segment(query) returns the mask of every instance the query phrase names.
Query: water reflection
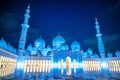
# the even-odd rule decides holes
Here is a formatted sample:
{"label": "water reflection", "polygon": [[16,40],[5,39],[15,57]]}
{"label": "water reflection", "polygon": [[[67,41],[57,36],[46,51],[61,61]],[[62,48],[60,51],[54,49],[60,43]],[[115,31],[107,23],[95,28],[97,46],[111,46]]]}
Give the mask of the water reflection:
{"label": "water reflection", "polygon": [[[83,60],[83,65],[86,65],[84,66],[83,67],[83,71],[85,72],[81,72],[81,74],[78,72],[76,72],[81,70],[78,70],[76,65],[77,65],[76,61],[74,59],[73,64],[72,66],[71,61],[69,57],[67,58],[66,59],[66,64],[64,64],[64,62],[61,58],[60,69],[61,67],[60,72],[60,74],[55,74],[54,71],[59,72],[59,70],[54,70],[57,68],[53,68],[52,63],[50,60],[26,60],[22,63],[17,62],[17,66],[16,64],[16,60],[14,59],[12,59],[8,57],[0,56],[0,80],[9,80],[7,79],[12,80],[54,80],[58,79],[65,80],[65,79],[70,80],[92,80],[103,79],[101,80],[106,79],[120,79],[119,74],[118,75],[114,74],[110,75],[111,74],[105,74],[101,73],[97,74],[91,74],[90,71],[99,72],[100,72],[100,62],[96,62],[88,61],[90,62],[84,61]],[[120,71],[117,69],[119,69],[118,65],[119,65],[118,61],[116,62],[109,62],[108,67],[111,67],[111,72],[112,70],[111,64],[117,64],[117,68],[116,70]],[[66,69],[63,67],[67,67],[67,69]],[[86,71],[86,75],[85,73]],[[92,65],[93,64],[95,65]]]}
{"label": "water reflection", "polygon": [[[87,75],[89,74],[85,75],[87,74],[75,75],[57,75],[55,74],[51,76],[47,73],[43,72],[24,72],[24,70],[18,69],[20,70],[16,69],[15,70],[15,65],[14,67],[12,63],[11,65],[8,66],[8,65],[5,67],[0,69],[0,78],[1,76],[0,80],[59,80],[57,79],[62,80],[96,80],[101,79],[99,80],[114,78],[112,79],[117,79],[117,77],[114,77],[113,75],[113,77],[109,75],[105,74],[93,75],[91,74]],[[117,76],[119,76],[118,74]]]}

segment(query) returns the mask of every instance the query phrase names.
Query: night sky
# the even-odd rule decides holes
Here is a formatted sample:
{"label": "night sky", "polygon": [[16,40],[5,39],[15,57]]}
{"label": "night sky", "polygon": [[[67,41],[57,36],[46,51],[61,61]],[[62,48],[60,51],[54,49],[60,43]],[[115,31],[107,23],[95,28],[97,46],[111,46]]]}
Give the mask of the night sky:
{"label": "night sky", "polygon": [[97,47],[97,43],[95,25],[95,17],[97,17],[100,26],[101,32],[103,35],[103,44],[104,42],[106,52],[111,52],[113,53],[117,51],[117,49],[120,50],[120,0],[30,0],[32,1],[26,0],[0,0],[0,38],[2,38],[3,37],[6,42],[17,48],[18,48],[18,44],[20,36],[21,30],[21,23],[23,23],[25,10],[27,10],[26,9],[29,2],[31,7],[30,10],[31,10],[30,15],[31,16],[29,22],[30,28],[28,29],[27,40],[26,46],[27,45],[31,43],[33,45],[35,40],[41,36],[45,40],[47,45],[52,45],[52,40],[59,32],[66,40],[66,42],[69,46],[75,38],[77,40],[81,43],[81,48],[85,51],[89,48],[94,49],[92,50],[96,53],[98,52]]}

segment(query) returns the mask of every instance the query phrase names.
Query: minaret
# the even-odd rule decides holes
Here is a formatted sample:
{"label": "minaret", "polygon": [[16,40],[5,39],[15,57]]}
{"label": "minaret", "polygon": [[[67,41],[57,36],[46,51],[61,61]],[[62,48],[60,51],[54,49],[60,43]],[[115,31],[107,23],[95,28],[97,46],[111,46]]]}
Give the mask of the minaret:
{"label": "minaret", "polygon": [[95,19],[95,26],[97,34],[96,35],[98,42],[98,47],[99,53],[101,58],[105,58],[105,52],[104,45],[102,39],[102,34],[100,32],[100,28],[99,23],[96,17]]}
{"label": "minaret", "polygon": [[23,56],[23,54],[25,46],[26,41],[27,31],[29,27],[28,20],[29,22],[30,14],[29,16],[30,10],[30,6],[29,4],[26,10],[26,13],[24,15],[24,23],[21,24],[22,30],[19,42],[18,51],[19,56]]}

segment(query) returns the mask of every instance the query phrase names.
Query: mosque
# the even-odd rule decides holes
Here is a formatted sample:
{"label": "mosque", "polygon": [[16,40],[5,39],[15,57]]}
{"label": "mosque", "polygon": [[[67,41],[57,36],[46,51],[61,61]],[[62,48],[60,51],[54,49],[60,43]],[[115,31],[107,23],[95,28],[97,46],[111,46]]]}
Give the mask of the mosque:
{"label": "mosque", "polygon": [[26,10],[26,12],[24,16],[24,23],[21,24],[22,29],[19,42],[18,49],[16,49],[9,44],[8,45],[4,39],[1,39],[0,42],[0,77],[5,77],[13,74],[14,72],[14,76],[18,76],[20,79],[18,80],[30,79],[35,77],[36,79],[34,80],[38,80],[43,79],[41,80],[52,79],[50,80],[58,79],[62,80],[64,79],[75,80],[79,80],[79,79],[84,77],[84,79],[91,78],[95,79],[93,80],[98,80],[97,76],[98,77],[101,78],[100,74],[101,76],[107,79],[111,78],[108,76],[110,75],[116,78],[117,79],[120,74],[120,53],[118,50],[115,54],[117,55],[113,57],[112,53],[108,53],[106,57],[106,55],[104,45],[102,39],[102,34],[100,31],[100,27],[97,18],[95,18],[95,23],[96,35],[98,43],[98,49],[99,53],[97,54],[94,54],[92,50],[90,48],[86,51],[83,51],[79,42],[80,41],[74,40],[71,44],[71,46],[68,46],[63,36],[59,34],[55,37],[53,39],[52,43],[52,47],[48,46],[46,48],[46,45],[45,40],[41,37],[37,38],[34,42],[34,45],[29,44],[25,50],[25,46],[27,35],[27,31],[30,26],[28,24],[30,16],[30,6],[28,6]]}

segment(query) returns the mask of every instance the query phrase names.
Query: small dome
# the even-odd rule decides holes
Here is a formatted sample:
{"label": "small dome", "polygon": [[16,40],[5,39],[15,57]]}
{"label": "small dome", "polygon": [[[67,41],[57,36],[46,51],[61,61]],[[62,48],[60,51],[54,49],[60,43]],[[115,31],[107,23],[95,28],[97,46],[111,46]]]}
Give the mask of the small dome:
{"label": "small dome", "polygon": [[6,48],[7,44],[5,40],[3,39],[1,39],[0,42],[0,46]]}
{"label": "small dome", "polygon": [[13,52],[16,53],[16,50],[13,46]]}
{"label": "small dome", "polygon": [[27,50],[32,51],[32,45],[30,43],[27,48]]}
{"label": "small dome", "polygon": [[44,38],[43,40],[40,36],[40,38],[36,39],[34,43],[34,46],[37,48],[44,48],[45,47],[45,43]]}
{"label": "small dome", "polygon": [[92,49],[88,48],[87,52],[91,57],[93,54],[93,53]]}
{"label": "small dome", "polygon": [[65,39],[60,35],[56,36],[53,40],[53,47],[58,48],[59,48],[61,44],[65,43]]}
{"label": "small dome", "polygon": [[75,40],[71,45],[71,49],[77,51],[81,50],[80,49],[80,43],[79,42]]}
{"label": "small dome", "polygon": [[82,55],[82,57],[85,57],[83,58],[88,57],[88,53],[87,52],[83,52]]}
{"label": "small dome", "polygon": [[97,58],[99,57],[97,53],[94,53],[94,57]]}
{"label": "small dome", "polygon": [[113,57],[113,54],[109,52],[107,55],[108,58]]}
{"label": "small dome", "polygon": [[69,46],[67,44],[63,43],[60,47],[61,50],[69,50]]}
{"label": "small dome", "polygon": [[118,51],[114,54],[116,54],[116,57],[120,57],[120,51]]}
{"label": "small dome", "polygon": [[7,49],[12,52],[14,52],[13,49],[13,47],[8,43]]}
{"label": "small dome", "polygon": [[52,50],[50,46],[48,45],[46,49],[47,51],[51,51]]}

